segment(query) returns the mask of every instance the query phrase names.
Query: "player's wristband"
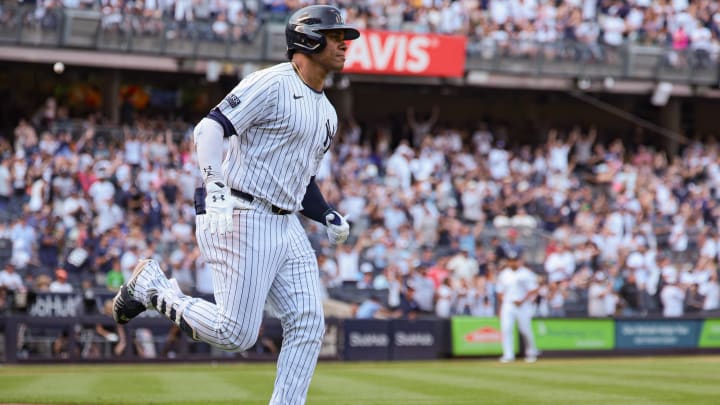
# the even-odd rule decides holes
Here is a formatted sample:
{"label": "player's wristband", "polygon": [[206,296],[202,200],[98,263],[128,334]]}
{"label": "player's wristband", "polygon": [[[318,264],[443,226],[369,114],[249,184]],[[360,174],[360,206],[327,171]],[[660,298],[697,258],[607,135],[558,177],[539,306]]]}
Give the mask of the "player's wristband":
{"label": "player's wristband", "polygon": [[[326,225],[330,225],[331,224],[336,225],[340,225],[342,221],[341,220],[340,214],[335,211],[334,209],[330,208],[323,213],[323,217]],[[333,219],[328,221],[326,217],[330,214],[334,214],[334,218]]]}
{"label": "player's wristband", "polygon": [[196,215],[202,215],[206,214],[205,200],[206,196],[206,191],[205,187],[199,187],[195,189],[194,198],[194,203]]}

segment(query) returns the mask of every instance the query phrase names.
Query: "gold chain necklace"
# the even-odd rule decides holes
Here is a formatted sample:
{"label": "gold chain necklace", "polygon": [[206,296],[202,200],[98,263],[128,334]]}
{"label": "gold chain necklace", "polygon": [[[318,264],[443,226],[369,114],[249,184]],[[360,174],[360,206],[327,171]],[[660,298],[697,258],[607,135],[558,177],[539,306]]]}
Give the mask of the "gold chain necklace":
{"label": "gold chain necklace", "polygon": [[307,81],[301,73],[299,68],[294,61],[292,61],[290,62],[293,68],[303,82],[307,85],[309,85]]}

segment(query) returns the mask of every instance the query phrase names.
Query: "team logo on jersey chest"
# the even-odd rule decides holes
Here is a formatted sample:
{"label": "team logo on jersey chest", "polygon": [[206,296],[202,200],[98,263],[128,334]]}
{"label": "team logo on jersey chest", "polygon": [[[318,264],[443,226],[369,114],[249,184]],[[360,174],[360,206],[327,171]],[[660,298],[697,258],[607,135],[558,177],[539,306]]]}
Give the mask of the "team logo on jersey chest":
{"label": "team logo on jersey chest", "polygon": [[326,137],[323,143],[323,152],[326,153],[329,149],[331,144],[334,137],[335,132],[331,125],[329,118],[326,122],[325,126],[326,130]]}
{"label": "team logo on jersey chest", "polygon": [[229,104],[231,108],[235,108],[237,106],[241,103],[241,100],[237,96],[233,94],[229,94],[225,99],[225,101]]}

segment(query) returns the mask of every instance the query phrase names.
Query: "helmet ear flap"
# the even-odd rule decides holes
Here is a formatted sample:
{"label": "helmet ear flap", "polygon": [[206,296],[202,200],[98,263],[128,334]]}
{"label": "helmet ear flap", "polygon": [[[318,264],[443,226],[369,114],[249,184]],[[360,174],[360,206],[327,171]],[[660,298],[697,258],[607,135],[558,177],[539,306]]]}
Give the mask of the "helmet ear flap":
{"label": "helmet ear flap", "polygon": [[291,58],[291,51],[298,51],[309,54],[321,52],[326,45],[326,41],[325,36],[311,29],[310,27],[301,25],[296,25],[293,27],[288,29],[287,35],[288,43],[288,57]]}

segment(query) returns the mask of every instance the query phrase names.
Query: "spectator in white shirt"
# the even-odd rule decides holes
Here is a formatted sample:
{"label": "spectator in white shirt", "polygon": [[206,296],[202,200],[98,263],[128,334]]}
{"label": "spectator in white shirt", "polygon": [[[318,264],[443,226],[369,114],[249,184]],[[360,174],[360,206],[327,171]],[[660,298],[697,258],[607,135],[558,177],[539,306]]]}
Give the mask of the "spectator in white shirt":
{"label": "spectator in white shirt", "polygon": [[717,256],[717,243],[715,239],[706,233],[701,233],[698,238],[697,246],[700,246],[700,256],[706,258],[712,259],[714,260]]}
{"label": "spectator in white shirt", "polygon": [[343,244],[336,252],[336,260],[339,272],[340,279],[343,286],[356,286],[358,281],[360,280],[360,251],[364,246],[365,242],[363,239],[359,239],[354,246],[347,243]]}
{"label": "spectator in white shirt", "polygon": [[452,287],[450,278],[445,278],[437,289],[435,297],[436,298],[435,307],[435,313],[437,317],[444,318],[449,318],[452,314],[452,308],[454,292]]}
{"label": "spectator in white shirt", "polygon": [[97,169],[99,179],[89,187],[88,194],[93,198],[93,204],[97,210],[107,204],[107,201],[113,201],[115,194],[115,186],[108,179],[109,175],[108,171],[111,169],[102,166]]}
{"label": "spectator in white shirt", "polygon": [[67,282],[68,275],[65,270],[60,268],[55,271],[56,280],[51,283],[49,287],[49,291],[53,293],[73,293],[73,286]]}
{"label": "spectator in white shirt", "polygon": [[452,274],[452,278],[456,280],[464,280],[470,283],[478,272],[479,265],[476,259],[472,258],[467,250],[463,249],[451,258],[447,265],[448,270],[450,270]]}
{"label": "spectator in white shirt", "polygon": [[502,180],[510,175],[509,160],[510,155],[504,148],[504,142],[500,141],[496,141],[496,147],[490,150],[487,163],[491,176],[495,180]]}
{"label": "spectator in white shirt", "polygon": [[414,155],[414,151],[405,143],[398,146],[394,153],[388,160],[386,166],[386,184],[391,187],[399,187],[407,191],[411,185],[411,177],[410,160]]}
{"label": "spectator in white shirt", "polygon": [[660,270],[660,276],[664,280],[670,278],[676,279],[679,276],[677,268],[671,261],[668,255],[662,253],[657,255],[657,265]]}
{"label": "spectator in white shirt", "polygon": [[579,128],[574,128],[567,142],[558,139],[558,135],[557,130],[553,129],[550,130],[548,136],[548,151],[549,157],[548,162],[550,168],[561,173],[566,173],[568,169],[569,157],[569,153],[579,133]]}
{"label": "spectator in white shirt", "polygon": [[0,271],[0,288],[4,288],[11,291],[24,291],[25,289],[22,278],[15,270],[15,265],[9,261],[6,265],[4,270]]}
{"label": "spectator in white shirt", "polygon": [[606,301],[608,295],[612,293],[611,287],[608,283],[605,275],[602,271],[598,271],[594,275],[588,290],[588,316],[593,317],[604,317],[608,316]]}
{"label": "spectator in white shirt", "polygon": [[699,286],[699,293],[704,296],[703,311],[714,311],[720,309],[720,284],[718,284],[718,276],[717,272],[714,268],[710,273],[710,278]]}
{"label": "spectator in white shirt", "polygon": [[5,159],[0,162],[0,210],[6,209],[6,206],[9,201],[13,191],[12,184],[12,174],[10,170],[10,159]]}
{"label": "spectator in white shirt", "polygon": [[666,283],[661,292],[661,301],[663,305],[663,317],[679,317],[684,315],[684,309],[685,291],[679,286],[676,278],[666,278]]}
{"label": "spectator in white shirt", "polygon": [[679,253],[683,252],[687,249],[688,245],[688,238],[686,230],[685,218],[681,215],[676,215],[671,229],[669,240],[671,247],[672,251]]}
{"label": "spectator in white shirt", "polygon": [[573,254],[568,250],[566,244],[563,242],[559,242],[557,248],[558,249],[546,257],[545,265],[545,269],[548,274],[549,280],[551,282],[566,280],[575,272],[575,260]]}

